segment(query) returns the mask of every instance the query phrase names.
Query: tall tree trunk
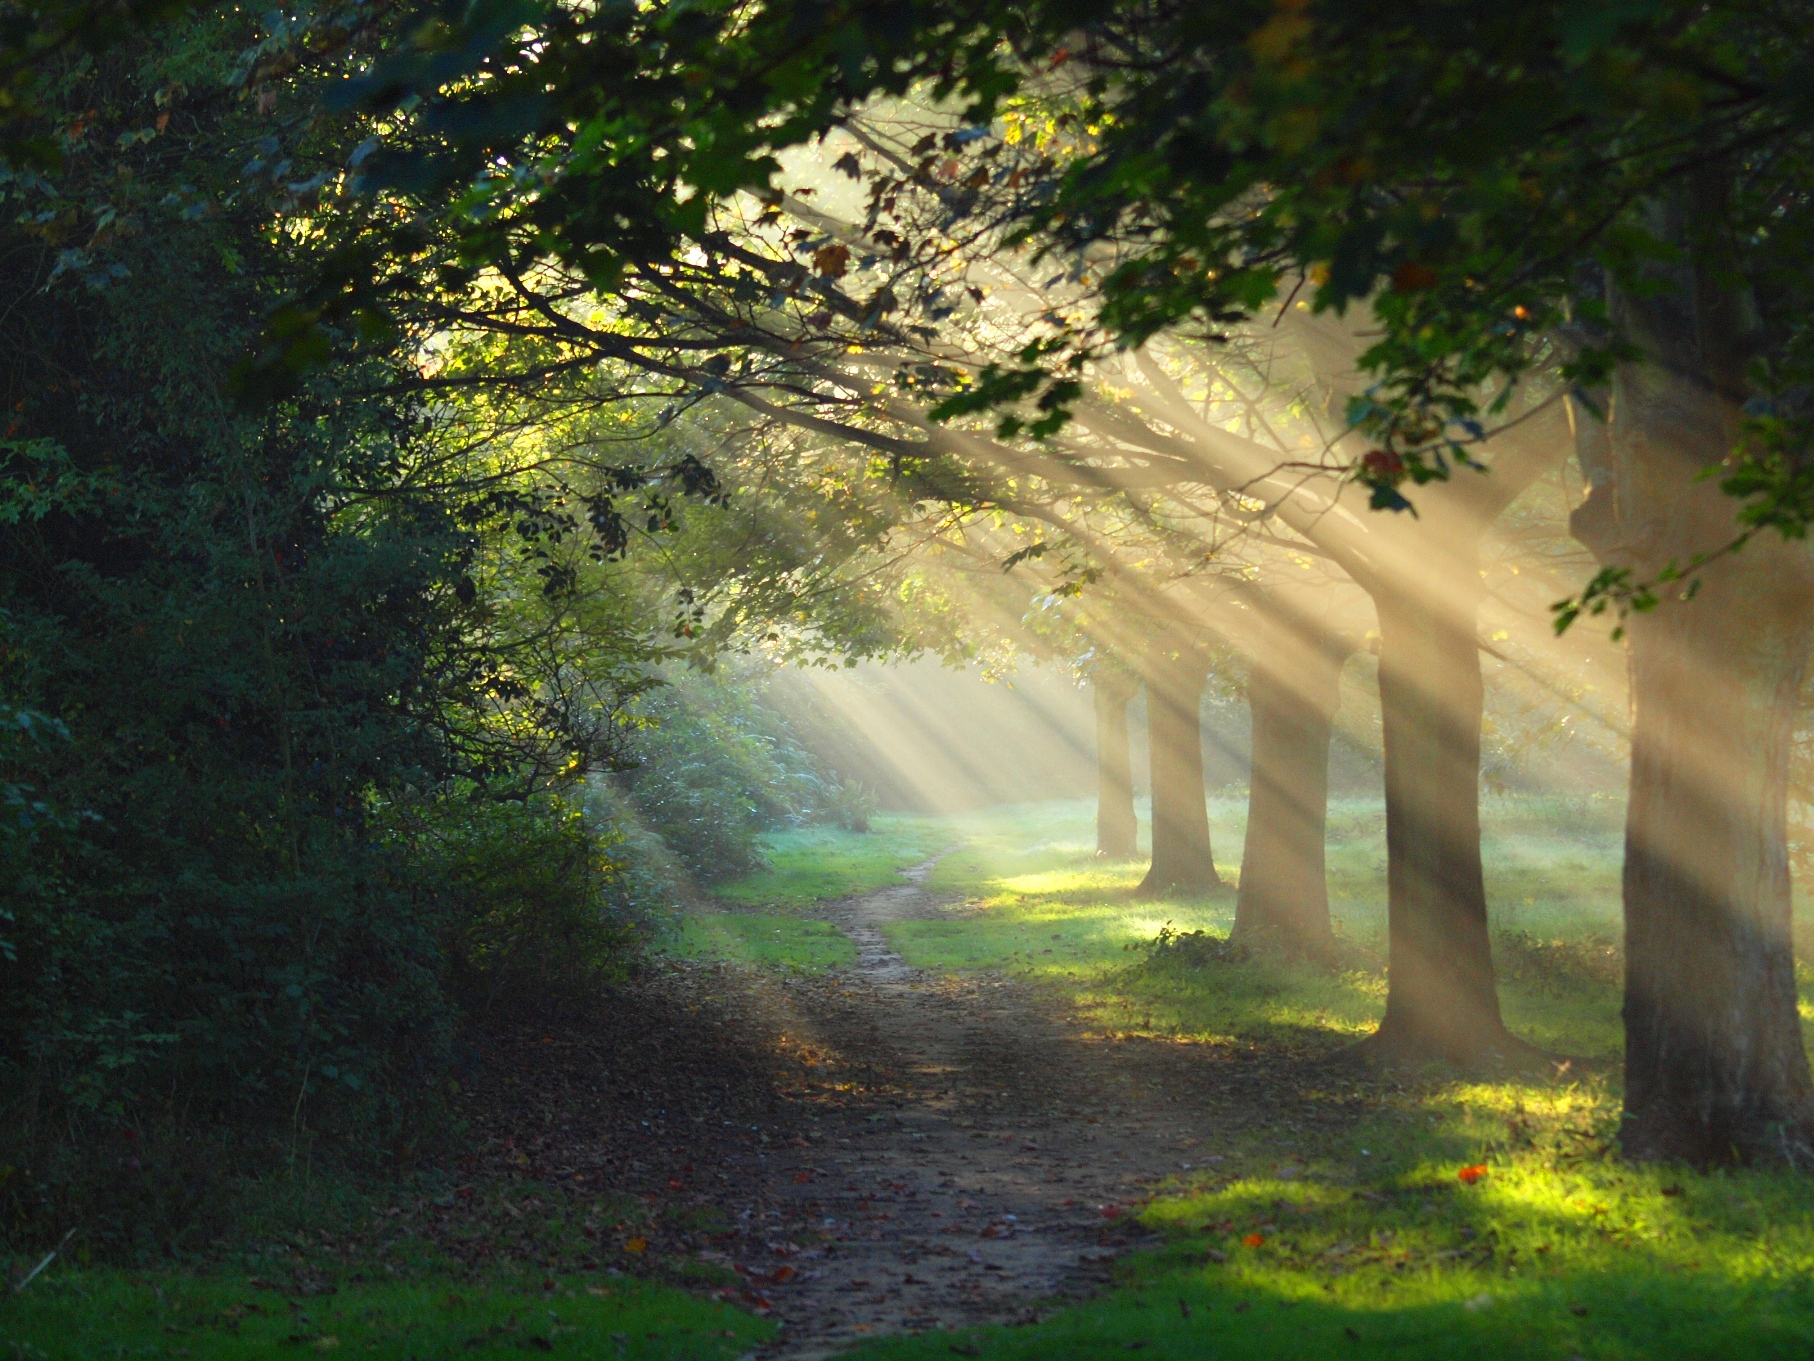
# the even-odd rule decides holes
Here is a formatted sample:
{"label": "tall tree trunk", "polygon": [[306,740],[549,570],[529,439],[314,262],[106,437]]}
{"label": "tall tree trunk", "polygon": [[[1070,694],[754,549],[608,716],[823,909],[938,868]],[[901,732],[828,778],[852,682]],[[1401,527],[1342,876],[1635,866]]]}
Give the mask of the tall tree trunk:
{"label": "tall tree trunk", "polygon": [[1212,859],[1203,773],[1199,706],[1207,669],[1201,653],[1178,631],[1166,630],[1149,647],[1143,676],[1146,681],[1152,801],[1152,861],[1148,872],[1137,891],[1143,896],[1202,893],[1222,886]]}
{"label": "tall tree trunk", "polygon": [[1324,956],[1333,948],[1326,879],[1325,854],[1329,756],[1342,667],[1351,649],[1330,638],[1289,650],[1288,655],[1257,657],[1250,673],[1248,696],[1252,727],[1252,754],[1248,813],[1233,939],[1273,942],[1289,951]]}
{"label": "tall tree trunk", "polygon": [[1105,665],[1092,677],[1098,782],[1097,855],[1115,859],[1131,859],[1137,851],[1137,826],[1130,763],[1128,709],[1136,687],[1131,680]]}
{"label": "tall tree trunk", "polygon": [[1800,1025],[1791,934],[1791,889],[1786,840],[1786,776],[1795,712],[1808,653],[1808,625],[1814,598],[1800,547],[1758,542],[1710,574],[1696,600],[1667,602],[1630,625],[1634,721],[1624,880],[1626,915],[1626,1118],[1620,1131],[1624,1151],[1634,1158],[1709,1164],[1764,1159],[1814,1165],[1814,1095]]}
{"label": "tall tree trunk", "polygon": [[[1624,878],[1626,933],[1626,1071],[1622,1149],[1632,1158],[1710,1164],[1764,1161],[1814,1167],[1814,1089],[1803,1044],[1794,973],[1786,818],[1789,747],[1814,630],[1814,555],[1768,530],[1740,551],[1702,567],[1696,596],[1666,590],[1655,609],[1629,619],[1633,730]],[[1744,396],[1744,309],[1718,284],[1680,269],[1674,289],[1639,301],[1614,294],[1614,314],[1624,331],[1663,363],[1625,365],[1615,381],[1608,425],[1582,423],[1582,442],[1603,459],[1603,474],[1573,520],[1574,532],[1606,562],[1650,579],[1668,564],[1717,550],[1736,534],[1736,504],[1700,476],[1736,447]]]}
{"label": "tall tree trunk", "polygon": [[1387,1057],[1431,1057],[1466,1063],[1523,1048],[1506,1033],[1499,1010],[1489,939],[1479,835],[1478,792],[1483,685],[1476,639],[1477,570],[1472,561],[1446,564],[1441,576],[1451,595],[1383,588],[1375,593],[1381,628],[1379,687],[1383,730],[1388,861],[1389,990],[1385,1018],[1368,1047]]}

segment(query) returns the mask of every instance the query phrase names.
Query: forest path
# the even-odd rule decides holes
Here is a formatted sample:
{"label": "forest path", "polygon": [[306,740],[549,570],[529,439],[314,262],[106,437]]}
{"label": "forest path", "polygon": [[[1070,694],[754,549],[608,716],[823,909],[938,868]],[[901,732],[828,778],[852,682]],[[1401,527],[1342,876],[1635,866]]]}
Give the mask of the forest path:
{"label": "forest path", "polygon": [[[885,929],[912,919],[960,923],[979,909],[926,887],[937,857],[902,872],[901,883],[816,908],[857,946],[856,965],[819,974],[658,957],[585,1025],[505,1028],[474,1060],[460,1097],[476,1151],[460,1160],[458,1175],[491,1190],[417,1205],[418,1227],[476,1270],[506,1257],[544,1261],[551,1272],[635,1261],[652,1274],[699,1284],[699,1267],[736,1274],[721,1296],[770,1314],[784,1325],[761,1361],[808,1361],[880,1335],[1029,1320],[1055,1303],[1101,1289],[1116,1256],[1151,1240],[1127,1214],[1169,1178],[1240,1152],[1244,1164],[1292,1161],[1294,1142],[1351,1122],[1365,1103],[1327,1091],[1310,1055],[1283,1047],[1101,1034],[1055,992],[991,971],[915,970],[891,948]],[[586,1246],[565,1267],[523,1234],[529,1219],[584,1219]]]}
{"label": "forest path", "polygon": [[809,1158],[786,1160],[771,1181],[771,1215],[816,1230],[817,1241],[768,1293],[785,1329],[765,1356],[800,1361],[825,1356],[865,1336],[1029,1319],[1049,1301],[1088,1294],[1108,1279],[1107,1263],[1144,1240],[1121,1207],[1146,1199],[1150,1185],[1182,1170],[1218,1161],[1228,1137],[1255,1120],[1262,1088],[1253,1066],[1202,1046],[1093,1037],[1029,986],[991,974],[956,974],[912,969],[889,945],[884,928],[895,922],[949,917],[956,907],[925,888],[938,856],[902,872],[903,884],[824,906],[818,915],[838,926],[857,947],[858,963],[813,987],[789,989],[790,1031],[834,1070],[863,1070],[864,1099],[839,1106],[844,1131]]}

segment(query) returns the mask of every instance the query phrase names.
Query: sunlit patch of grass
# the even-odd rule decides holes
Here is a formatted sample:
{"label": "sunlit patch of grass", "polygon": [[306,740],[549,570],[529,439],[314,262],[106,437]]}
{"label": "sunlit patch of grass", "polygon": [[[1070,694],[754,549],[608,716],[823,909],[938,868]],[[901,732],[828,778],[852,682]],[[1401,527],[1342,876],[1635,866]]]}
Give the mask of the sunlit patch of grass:
{"label": "sunlit patch of grass", "polygon": [[1377,970],[1322,968],[1314,965],[1266,958],[1232,959],[1196,967],[1153,956],[1111,974],[1096,993],[1078,1000],[1104,1028],[1183,1036],[1212,1041],[1266,1040],[1340,1048],[1373,1031],[1384,1008],[1385,979]]}
{"label": "sunlit patch of grass", "polygon": [[899,871],[921,862],[962,838],[950,819],[888,814],[874,816],[869,833],[855,833],[832,827],[812,827],[775,832],[760,838],[768,868],[715,888],[714,895],[732,903],[786,908],[867,892],[900,882]]}
{"label": "sunlit patch of grass", "polygon": [[[1099,1028],[1220,1040],[1279,1038],[1339,1045],[1371,1031],[1384,1007],[1385,821],[1379,800],[1342,799],[1331,804],[1329,860],[1333,918],[1344,945],[1345,965],[1333,971],[1257,959],[1222,961],[1197,970],[1131,954],[1165,927],[1225,936],[1233,923],[1233,894],[1145,902],[1132,896],[1145,867],[1142,861],[1110,862],[1094,856],[1094,803],[1076,800],[990,810],[951,821],[963,844],[932,873],[929,887],[964,899],[950,919],[891,926],[890,940],[909,962],[927,968],[1008,970],[1057,987]],[[1618,809],[1583,800],[1512,797],[1488,799],[1483,808],[1494,926],[1508,963],[1500,991],[1507,1020],[1520,1035],[1553,1052],[1599,1058],[1615,1054],[1620,1043],[1617,971],[1605,956],[1618,925]],[[1245,803],[1231,796],[1211,799],[1212,836],[1225,879],[1237,883]]]}
{"label": "sunlit patch of grass", "polygon": [[[1520,930],[1542,935],[1617,931],[1621,912],[1622,804],[1606,799],[1519,795],[1486,797],[1481,804],[1482,848],[1490,916],[1496,930]],[[1332,915],[1352,938],[1376,945],[1383,944],[1386,920],[1386,854],[1383,804],[1377,799],[1331,799],[1328,823],[1328,874]]]}
{"label": "sunlit patch of grass", "polygon": [[988,1358],[1103,1358],[1136,1349],[1154,1357],[1285,1358],[1653,1358],[1806,1357],[1814,1338],[1814,1202],[1798,1176],[1753,1172],[1698,1176],[1675,1169],[1625,1166],[1606,1156],[1617,1115],[1613,1095],[1599,1083],[1457,1083],[1365,1093],[1380,1113],[1338,1134],[1281,1140],[1276,1130],[1198,1157],[1210,1163],[1159,1189],[1138,1217],[1170,1239],[1164,1248],[1123,1260],[1118,1289],[1032,1326],[870,1343],[847,1354],[870,1361],[960,1354]]}
{"label": "sunlit patch of grass", "polygon": [[105,1357],[179,1357],[202,1361],[242,1361],[247,1357],[345,1355],[402,1361],[419,1357],[515,1358],[541,1351],[577,1358],[732,1358],[773,1337],[775,1326],[738,1310],[668,1287],[637,1282],[535,1277],[496,1282],[343,1283],[333,1293],[296,1297],[262,1281],[169,1273],[51,1272],[22,1292],[0,1296],[0,1334],[18,1361],[84,1361]]}
{"label": "sunlit patch of grass", "polygon": [[[1126,861],[1099,860],[1095,855],[1095,804],[1093,799],[1073,799],[998,807],[951,820],[961,835],[962,847],[941,861],[928,883],[935,890],[985,896],[1001,892],[1033,892],[1063,896],[1131,890],[1145,873],[1144,838],[1142,856]],[[1232,883],[1236,874],[1245,822],[1245,798],[1217,797],[1209,800],[1212,842],[1218,867]],[[1143,802],[1138,811],[1143,830],[1151,824]]]}
{"label": "sunlit patch of grass", "polygon": [[686,957],[717,959],[737,963],[814,971],[854,965],[856,952],[849,940],[830,923],[792,916],[697,912],[684,918],[671,952]]}
{"label": "sunlit patch of grass", "polygon": [[1150,939],[1170,920],[1214,925],[1223,915],[1214,904],[1170,903],[1161,908],[1125,898],[1118,902],[1071,902],[1062,894],[1002,894],[966,908],[962,914],[942,920],[898,922],[886,928],[891,945],[913,966],[924,968],[1009,970],[1038,978],[1086,978],[1124,967],[1130,961],[1127,947]]}
{"label": "sunlit patch of grass", "polygon": [[1233,900],[1226,894],[1200,899],[1142,900],[1133,895],[1146,866],[1141,861],[1104,861],[1094,855],[1094,804],[1085,799],[992,809],[959,821],[962,844],[936,867],[927,883],[931,890],[963,900],[946,920],[901,922],[887,928],[891,943],[910,963],[923,968],[1002,969],[1048,979],[1090,979],[1128,964],[1128,947],[1150,939],[1169,922],[1190,928],[1227,928]]}

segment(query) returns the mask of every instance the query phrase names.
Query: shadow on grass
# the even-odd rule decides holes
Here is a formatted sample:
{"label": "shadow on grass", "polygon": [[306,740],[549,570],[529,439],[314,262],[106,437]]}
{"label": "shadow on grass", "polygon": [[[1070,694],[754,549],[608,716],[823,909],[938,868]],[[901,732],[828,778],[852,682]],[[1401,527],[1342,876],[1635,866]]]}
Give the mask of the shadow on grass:
{"label": "shadow on grass", "polygon": [[536,1353],[631,1361],[730,1360],[773,1336],[773,1325],[734,1308],[655,1284],[532,1277],[513,1286],[447,1281],[404,1284],[345,1284],[329,1293],[294,1297],[260,1280],[153,1273],[79,1272],[35,1281],[27,1292],[0,1297],[0,1336],[8,1361],[84,1361],[105,1357],[176,1357],[204,1361],[345,1354],[386,1361],[436,1357],[517,1358]]}
{"label": "shadow on grass", "polygon": [[684,917],[670,952],[682,957],[715,959],[726,962],[817,971],[854,965],[857,953],[848,939],[829,923],[797,917],[739,912],[699,913]]}
{"label": "shadow on grass", "polygon": [[867,1361],[958,1355],[1052,1361],[1143,1353],[1152,1357],[1279,1358],[1366,1357],[1439,1358],[1806,1358],[1814,1341],[1814,1227],[1801,1179],[1763,1174],[1701,1178],[1602,1163],[1569,1169],[1529,1155],[1463,1184],[1454,1165],[1426,1165],[1374,1187],[1250,1178],[1217,1191],[1164,1194],[1147,1209],[1145,1222],[1174,1234],[1166,1249],[1123,1260],[1120,1287],[1088,1304],[1060,1309],[1035,1325],[874,1342],[846,1354]]}
{"label": "shadow on grass", "polygon": [[1126,1356],[1132,1351],[1153,1358],[1283,1361],[1314,1358],[1392,1358],[1396,1361],[1512,1361],[1516,1359],[1620,1361],[1666,1357],[1697,1361],[1807,1357],[1814,1334],[1814,1288],[1801,1281],[1777,1288],[1737,1282],[1606,1276],[1485,1289],[1465,1299],[1349,1304],[1233,1280],[1207,1285],[1199,1272],[1161,1273],[1084,1309],[1067,1310],[1033,1327],[876,1342],[843,1354],[855,1361],[905,1361],[959,1355],[1006,1361],[1063,1361]]}

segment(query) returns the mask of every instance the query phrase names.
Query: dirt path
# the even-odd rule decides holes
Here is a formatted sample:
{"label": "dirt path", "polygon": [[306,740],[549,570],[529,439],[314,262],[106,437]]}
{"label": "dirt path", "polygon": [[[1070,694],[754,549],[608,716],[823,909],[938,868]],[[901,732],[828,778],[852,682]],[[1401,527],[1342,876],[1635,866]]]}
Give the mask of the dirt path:
{"label": "dirt path", "polygon": [[844,930],[858,950],[858,965],[832,981],[825,994],[799,996],[799,1028],[832,1053],[860,1054],[880,1077],[861,1135],[841,1134],[778,1186],[782,1218],[818,1229],[825,1241],[802,1252],[795,1276],[771,1292],[786,1332],[769,1355],[805,1361],[866,1335],[1028,1319],[1051,1300],[1089,1293],[1107,1279],[1107,1264],[1139,1241],[1120,1209],[1147,1196],[1149,1185],[1176,1172],[1222,1160],[1222,1146],[1249,1114],[1225,1101],[1202,1102],[1206,1066],[1203,1047],[1086,1039],[1072,1018],[1056,1015],[1025,986],[991,976],[954,976],[913,970],[889,947],[883,928],[891,922],[944,916],[950,908],[923,887],[935,859],[904,872],[905,883],[830,907],[823,915]]}
{"label": "dirt path", "polygon": [[[475,1179],[514,1178],[565,1189],[569,1214],[598,1215],[602,1196],[646,1202],[652,1228],[602,1221],[586,1230],[599,1251],[578,1265],[605,1269],[627,1234],[648,1234],[642,1261],[671,1274],[692,1259],[737,1272],[736,1297],[785,1325],[764,1361],[808,1361],[868,1336],[1031,1319],[1055,1301],[1090,1294],[1107,1281],[1112,1260],[1143,1241],[1121,1211],[1179,1172],[1223,1166],[1239,1145],[1260,1144],[1262,1162],[1288,1158],[1300,1130],[1312,1140],[1348,1119],[1358,1095],[1318,1090],[1299,1057],[1250,1047],[1100,1037],[1032,986],[992,974],[915,971],[890,949],[883,929],[895,921],[944,918],[967,909],[926,889],[933,860],[904,872],[902,884],[821,908],[857,947],[857,965],[817,976],[674,962],[623,993],[606,1022],[568,1034],[523,1033],[487,1053],[475,1072],[468,1111],[484,1152],[466,1162]],[[450,1244],[485,1241],[469,1218],[485,1198],[454,1195],[437,1231]]]}

